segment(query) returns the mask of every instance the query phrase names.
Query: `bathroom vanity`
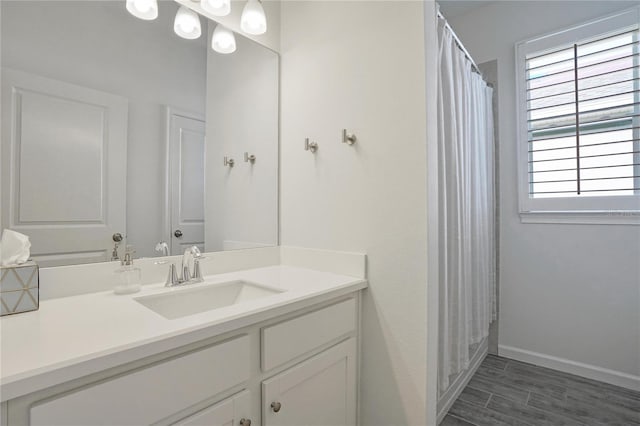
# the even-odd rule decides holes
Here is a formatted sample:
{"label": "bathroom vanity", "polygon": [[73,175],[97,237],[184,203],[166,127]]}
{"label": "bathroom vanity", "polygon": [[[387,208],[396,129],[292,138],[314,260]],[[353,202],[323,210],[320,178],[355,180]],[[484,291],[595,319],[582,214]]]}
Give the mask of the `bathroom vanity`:
{"label": "bathroom vanity", "polygon": [[[358,354],[360,291],[367,286],[364,276],[364,255],[359,255],[363,273],[360,277],[311,268],[291,255],[279,256],[278,264],[215,274],[205,271],[205,283],[166,288],[163,283],[144,285],[141,293],[117,296],[110,290],[44,300],[39,311],[2,318],[2,376],[3,424],[14,425],[170,424],[187,425],[247,425],[357,424]],[[212,256],[217,259],[231,254],[217,253]],[[204,311],[203,305],[215,306]]]}

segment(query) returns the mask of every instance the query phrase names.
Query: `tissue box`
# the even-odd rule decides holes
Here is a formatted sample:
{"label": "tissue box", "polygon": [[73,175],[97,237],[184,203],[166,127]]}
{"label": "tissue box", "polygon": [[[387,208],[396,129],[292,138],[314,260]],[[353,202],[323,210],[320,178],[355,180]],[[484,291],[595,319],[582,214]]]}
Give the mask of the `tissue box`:
{"label": "tissue box", "polygon": [[37,310],[39,306],[39,271],[38,266],[33,260],[20,265],[4,267],[0,265],[0,316]]}

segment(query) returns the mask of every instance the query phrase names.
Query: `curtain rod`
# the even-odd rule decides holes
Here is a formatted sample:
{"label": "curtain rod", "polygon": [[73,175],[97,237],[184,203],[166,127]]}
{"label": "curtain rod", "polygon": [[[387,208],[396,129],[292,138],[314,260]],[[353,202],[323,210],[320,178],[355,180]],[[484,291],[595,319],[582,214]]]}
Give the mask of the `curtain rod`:
{"label": "curtain rod", "polygon": [[446,28],[448,28],[452,35],[455,41],[458,46],[463,52],[467,58],[471,63],[472,67],[478,74],[482,75],[481,71],[470,54],[464,46],[459,38],[442,13],[438,9],[437,16],[438,18],[444,20],[444,24]]}

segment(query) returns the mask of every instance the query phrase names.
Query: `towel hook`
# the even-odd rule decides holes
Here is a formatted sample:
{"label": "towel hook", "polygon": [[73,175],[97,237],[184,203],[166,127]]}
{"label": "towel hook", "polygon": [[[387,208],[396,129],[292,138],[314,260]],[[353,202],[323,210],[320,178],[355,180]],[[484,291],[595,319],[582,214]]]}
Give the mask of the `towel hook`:
{"label": "towel hook", "polygon": [[343,129],[342,132],[342,143],[345,143],[351,146],[355,143],[357,139],[355,134],[351,134],[347,133],[347,129]]}
{"label": "towel hook", "polygon": [[304,149],[313,153],[315,153],[316,152],[318,148],[318,144],[315,142],[311,142],[310,143],[309,138],[305,138],[305,142]]}

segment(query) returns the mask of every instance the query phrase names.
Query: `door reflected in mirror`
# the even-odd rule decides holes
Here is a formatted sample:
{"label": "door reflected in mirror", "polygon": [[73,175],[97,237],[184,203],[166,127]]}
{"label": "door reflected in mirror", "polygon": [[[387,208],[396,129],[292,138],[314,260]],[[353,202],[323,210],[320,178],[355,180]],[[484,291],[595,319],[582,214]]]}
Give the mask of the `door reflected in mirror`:
{"label": "door reflected in mirror", "polygon": [[[179,6],[173,2],[159,2],[158,20],[142,21],[129,14],[124,1],[1,1],[2,127],[2,154],[0,194],[0,225],[30,236],[33,259],[43,267],[113,260],[122,255],[126,245],[132,245],[138,258],[182,253],[185,248],[195,245],[203,252],[278,245],[278,105],[279,63],[278,54],[236,33],[237,47],[233,54],[219,54],[209,46],[215,24],[201,16],[202,37],[188,41],[173,33],[173,20]],[[223,158],[234,158],[234,167],[225,166]]]}

